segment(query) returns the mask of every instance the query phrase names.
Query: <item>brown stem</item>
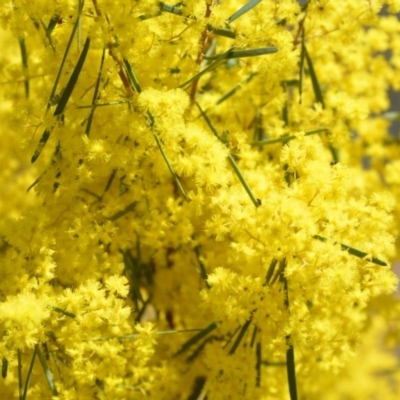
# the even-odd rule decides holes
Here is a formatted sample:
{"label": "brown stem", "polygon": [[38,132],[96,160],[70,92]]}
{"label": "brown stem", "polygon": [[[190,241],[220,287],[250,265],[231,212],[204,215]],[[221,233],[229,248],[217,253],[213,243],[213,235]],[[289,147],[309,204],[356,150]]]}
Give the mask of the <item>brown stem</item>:
{"label": "brown stem", "polygon": [[[125,89],[127,93],[128,97],[132,97],[134,93],[131,86],[130,82],[123,68],[123,62],[122,62],[114,51],[114,44],[110,41],[108,41],[107,44],[109,51],[109,53],[114,60],[117,64],[119,68],[118,75],[119,75]],[[99,18],[103,16],[102,15],[101,11],[98,6],[97,1],[98,0],[92,0],[96,13]]]}
{"label": "brown stem", "polygon": [[[208,42],[209,36],[209,31],[206,27],[202,34],[201,38],[200,39],[200,47],[196,61],[196,63],[200,66],[203,60],[204,53],[204,49],[206,48]],[[198,82],[200,78],[198,78],[192,82],[190,97],[191,102],[194,103],[197,90]],[[206,5],[206,9],[205,18],[209,18],[211,14],[211,8],[213,4],[214,3],[207,3]]]}

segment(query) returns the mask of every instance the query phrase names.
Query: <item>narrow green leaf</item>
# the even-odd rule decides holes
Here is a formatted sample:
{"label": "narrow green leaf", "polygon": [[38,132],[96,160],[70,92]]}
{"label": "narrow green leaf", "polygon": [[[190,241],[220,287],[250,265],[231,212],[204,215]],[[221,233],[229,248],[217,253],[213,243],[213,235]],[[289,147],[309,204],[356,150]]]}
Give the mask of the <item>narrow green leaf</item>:
{"label": "narrow green leaf", "polygon": [[222,96],[216,103],[216,105],[218,105],[222,103],[230,97],[235,94],[237,90],[238,90],[245,84],[251,81],[253,77],[257,75],[257,73],[255,72],[253,73],[252,73],[243,81],[239,83],[232,87],[229,91],[222,95]]}
{"label": "narrow green leaf", "polygon": [[[26,379],[24,388],[22,396],[21,397],[20,396],[21,400],[26,400],[26,398],[29,388],[31,378],[34,364],[37,352],[37,346],[38,348],[37,344],[34,349],[33,354],[31,361]],[[20,358],[20,351],[18,355]],[[19,362],[20,364],[20,360],[19,358]],[[21,369],[21,373],[22,375],[22,371]],[[22,365],[21,368],[22,370]]]}
{"label": "narrow green leaf", "polygon": [[255,197],[247,183],[245,179],[235,161],[230,153],[228,155],[228,160],[234,170],[236,174],[243,186],[256,208],[260,206],[261,204],[261,200]]}
{"label": "narrow green leaf", "polygon": [[176,352],[174,356],[177,356],[183,353],[188,350],[191,346],[195,344],[215,329],[217,328],[216,322],[215,324],[214,322],[199,332],[198,334],[194,336],[182,345],[181,349],[177,352]]}
{"label": "narrow green leaf", "polygon": [[[272,139],[268,139],[257,142],[253,142],[252,144],[255,145],[262,146],[274,144],[279,143],[286,143],[294,139],[296,139],[296,135],[286,135],[288,136],[283,136],[278,138]],[[318,128],[313,130],[305,132],[304,136],[308,136],[321,133],[324,132],[328,132],[330,128]]]}
{"label": "narrow green leaf", "polygon": [[[90,46],[90,37],[88,37],[85,43],[84,48],[82,52],[71,76],[54,112],[54,116],[58,116],[62,114],[77,81]],[[45,146],[50,136],[52,128],[48,128],[44,132],[34,153],[31,159],[32,164],[37,160]]]}
{"label": "narrow green leaf", "polygon": [[208,279],[208,275],[204,264],[201,260],[200,257],[200,246],[198,245],[199,246],[195,246],[194,251],[196,255],[197,260],[200,268],[200,274],[204,281],[207,288],[208,289],[210,289],[210,286],[207,280]]}
{"label": "narrow green leaf", "polygon": [[232,49],[229,49],[228,51],[218,56],[215,60],[215,61],[210,64],[205,68],[197,74],[179,86],[179,88],[182,88],[186,86],[192,82],[198,79],[205,74],[211,71],[221,65],[223,61],[227,59],[232,51]]}
{"label": "narrow green leaf", "polygon": [[211,130],[215,137],[216,137],[222,142],[224,142],[220,136],[219,135],[216,129],[211,122],[207,115],[202,109],[199,104],[200,103],[195,102],[195,103],[199,110],[202,116],[206,122],[210,130]]}
{"label": "narrow green leaf", "polygon": [[112,222],[113,222],[124,216],[135,209],[137,202],[138,201],[135,201],[131,203],[124,209],[107,218],[106,219]]}
{"label": "narrow green leaf", "polygon": [[235,39],[236,37],[236,36],[235,32],[230,29],[226,28],[213,28],[211,25],[209,28],[210,32],[211,31],[215,34],[221,36],[230,38]]}
{"label": "narrow green leaf", "polygon": [[321,103],[322,107],[325,108],[325,104],[323,98],[322,92],[319,83],[313,64],[306,47],[304,43],[303,45],[304,51],[304,56],[307,62],[309,72],[312,82],[312,84],[315,96],[317,102]]}
{"label": "narrow green leaf", "polygon": [[263,285],[264,286],[268,285],[270,282],[274,273],[276,265],[277,265],[278,261],[274,258],[272,260],[268,269],[265,281]]}
{"label": "narrow green leaf", "polygon": [[76,315],[72,313],[70,313],[58,307],[53,306],[49,306],[49,308],[50,308],[54,311],[62,314],[71,318],[76,318]]}
{"label": "narrow green leaf", "polygon": [[117,171],[117,170],[118,169],[114,168],[107,182],[105,189],[104,189],[102,197],[103,197],[106,192],[108,191],[111,186],[113,181],[115,178]]}
{"label": "narrow green leaf", "polygon": [[[288,102],[286,97],[282,110],[282,118],[284,122],[284,127],[290,126],[289,125],[289,107]],[[285,81],[283,81],[282,84],[284,91],[287,95],[287,85]]]}
{"label": "narrow green leaf", "polygon": [[270,283],[270,285],[273,285],[278,279],[282,279],[282,277],[286,263],[286,260],[284,259],[280,261],[279,265],[279,269],[277,270],[275,275]]}
{"label": "narrow green leaf", "polygon": [[69,40],[67,44],[61,64],[54,84],[50,95],[48,104],[47,105],[47,109],[49,109],[52,104],[51,105],[52,100],[55,96],[60,78],[68,55],[79,23],[79,16],[81,15],[83,8],[83,3],[82,1],[79,5],[78,13],[78,17],[76,20],[72,30],[71,33]]}
{"label": "narrow green leaf", "polygon": [[99,107],[103,107],[117,105],[123,104],[130,103],[130,100],[119,100],[121,101],[117,101],[105,103],[97,103],[89,105],[79,106],[77,106],[78,109],[95,108]]}
{"label": "narrow green leaf", "polygon": [[144,302],[140,289],[141,265],[133,257],[130,251],[126,250],[123,254],[125,268],[131,279],[131,288],[133,292],[133,298],[135,305],[136,310],[139,306],[139,302]]}
{"label": "narrow green leaf", "polygon": [[19,395],[19,399],[22,400],[23,398],[23,389],[22,370],[22,359],[21,350],[19,349],[17,350],[18,368],[18,379]]}
{"label": "narrow green leaf", "polygon": [[48,37],[50,37],[53,31],[57,24],[60,19],[61,16],[56,13],[57,14],[54,14],[50,20],[48,25],[46,29],[46,33]]}
{"label": "narrow green leaf", "polygon": [[228,20],[229,25],[231,23],[249,11],[261,2],[263,0],[250,0],[250,1],[233,14]]}
{"label": "narrow green leaf", "polygon": [[229,337],[225,344],[224,344],[222,348],[224,349],[227,348],[233,339],[239,331],[241,328],[241,327],[239,324],[238,326],[235,330]]}
{"label": "narrow green leaf", "polygon": [[58,392],[54,381],[53,375],[50,369],[47,364],[46,360],[41,351],[39,346],[37,344],[36,346],[36,353],[37,353],[44,372],[51,391],[54,396],[58,396]]}
{"label": "narrow green leaf", "polygon": [[8,360],[5,358],[3,358],[2,361],[2,377],[4,380],[7,376],[8,370]]}
{"label": "narrow green leaf", "polygon": [[[137,338],[142,335],[139,333],[134,333],[136,334],[131,334],[119,336],[105,337],[104,338],[88,339],[82,340],[85,341],[106,341],[116,339],[133,339]],[[167,335],[181,333],[197,332],[201,332],[204,330],[198,329],[187,329],[185,330],[174,330],[164,331],[154,332],[155,335]]]}
{"label": "narrow green leaf", "polygon": [[177,15],[182,15],[182,13],[181,9],[175,6],[171,6],[166,4],[162,2],[159,3],[161,11],[162,11],[170,13]]}
{"label": "narrow green leaf", "polygon": [[196,377],[194,382],[192,391],[187,399],[188,400],[197,400],[199,399],[202,392],[205,384],[206,382],[206,378],[203,376],[199,376],[197,377]]}
{"label": "narrow green leaf", "polygon": [[[258,207],[261,205],[261,201],[255,197],[241,172],[235,161],[230,153],[228,153],[228,160],[234,171],[238,177],[244,188],[255,206]],[[199,104],[196,101],[196,104],[200,111],[202,116],[205,120],[210,129],[217,138],[223,143],[225,143],[224,142],[213,125],[208,117],[201,108]]]}
{"label": "narrow green leaf", "polygon": [[136,92],[140,94],[142,90],[131,66],[128,60],[126,59],[122,60],[124,61],[125,68],[130,80],[130,82],[133,88]]}
{"label": "narrow green leaf", "polygon": [[[40,155],[48,140],[52,131],[53,127],[46,129],[43,133],[36,149],[31,159],[31,163],[34,163]],[[37,182],[36,180],[28,189],[28,192]]]}
{"label": "narrow green leaf", "polygon": [[304,70],[305,50],[305,38],[304,25],[303,27],[302,38],[301,45],[301,49],[299,70],[299,80],[298,84],[299,94],[299,104],[302,104],[303,83],[304,79]]}
{"label": "narrow green leaf", "polygon": [[141,319],[144,314],[146,307],[150,304],[151,298],[150,296],[143,304],[140,310],[139,310],[138,314],[135,319],[135,322],[139,323]]}
{"label": "narrow green leaf", "polygon": [[23,70],[24,79],[25,93],[26,98],[29,98],[29,85],[28,64],[28,57],[26,47],[25,38],[21,37],[19,37],[19,42],[21,54]]}
{"label": "narrow green leaf", "polygon": [[[369,257],[367,253],[342,243],[340,243],[342,250],[348,251],[348,253],[362,259],[364,259],[378,265],[383,266],[387,266],[387,263],[381,260],[374,257]],[[313,238],[317,239],[323,242],[326,242],[327,240],[326,238],[319,235],[314,235]],[[337,243],[336,241],[335,244]]]}
{"label": "narrow green leaf", "polygon": [[252,321],[252,317],[251,316],[247,322],[243,325],[233,345],[230,351],[229,350],[229,355],[233,355],[236,351],[246,333]]}
{"label": "narrow green leaf", "polygon": [[256,387],[260,387],[261,385],[261,373],[262,357],[262,353],[261,342],[258,342],[256,346]]}
{"label": "narrow green leaf", "polygon": [[258,326],[254,326],[253,332],[250,344],[250,347],[253,348],[257,334],[258,330]]}
{"label": "narrow green leaf", "polygon": [[79,77],[90,46],[90,37],[88,36],[85,43],[84,47],[81,53],[77,63],[69,80],[66,87],[54,112],[54,116],[62,114],[65,108],[75,86]]}
{"label": "narrow green leaf", "polygon": [[185,200],[187,203],[189,200],[180,182],[178,177],[174,171],[164,151],[160,141],[156,133],[154,133],[154,137],[156,141],[158,147],[166,163],[171,174],[174,179],[177,186],[182,196]]}
{"label": "narrow green leaf", "polygon": [[263,55],[276,53],[279,49],[276,47],[263,47],[265,48],[245,49],[240,49],[236,50],[232,48],[227,55],[227,52],[220,55],[207,56],[202,57],[207,60],[219,60],[223,55],[225,59],[233,59],[240,58],[253,57]]}
{"label": "narrow green leaf", "polygon": [[105,58],[105,46],[103,49],[100,65],[99,71],[96,82],[92,102],[92,107],[93,107],[90,114],[86,125],[85,132],[86,135],[89,136],[94,116],[95,106],[94,108],[95,103],[98,99],[99,95],[99,90],[101,81],[101,77]]}
{"label": "narrow green leaf", "polygon": [[180,182],[178,177],[175,173],[164,151],[156,132],[154,132],[155,119],[151,112],[148,109],[147,113],[149,118],[149,126],[153,132],[153,135],[156,141],[156,143],[160,151],[163,158],[166,163],[169,170],[183,198],[188,202],[189,200]]}
{"label": "narrow green leaf", "polygon": [[[298,400],[297,393],[296,375],[295,366],[295,358],[293,345],[291,341],[291,335],[286,335],[287,352],[286,353],[286,365],[288,380],[289,391],[291,400]],[[284,270],[286,266],[286,258],[282,262],[283,267],[280,276],[280,280],[283,284],[284,296],[284,305],[286,310],[290,313],[290,307],[288,287],[288,283],[286,278],[284,274]]]}
{"label": "narrow green leaf", "polygon": [[48,34],[46,25],[42,19],[40,19],[40,24],[37,25],[37,27],[38,29],[41,25],[44,30],[46,35],[46,36],[53,51],[54,53],[56,50],[54,43],[50,34]]}

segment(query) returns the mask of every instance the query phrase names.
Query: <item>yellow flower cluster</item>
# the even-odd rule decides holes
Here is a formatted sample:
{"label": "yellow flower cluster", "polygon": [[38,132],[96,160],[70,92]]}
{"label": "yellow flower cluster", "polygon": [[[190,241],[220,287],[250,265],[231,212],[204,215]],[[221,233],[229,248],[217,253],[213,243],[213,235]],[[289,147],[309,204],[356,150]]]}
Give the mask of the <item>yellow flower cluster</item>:
{"label": "yellow flower cluster", "polygon": [[400,196],[400,142],[393,121],[400,120],[400,112],[390,110],[389,89],[399,90],[400,44],[399,0],[281,0],[189,0],[172,4],[151,0],[78,0],[38,1],[12,0],[0,6],[2,53],[0,57],[0,184],[0,355],[1,369],[0,388],[1,398],[70,400],[87,399],[256,399],[265,400],[330,399],[397,399],[400,393],[400,369],[394,353],[400,344],[400,303],[396,294],[398,280],[391,266],[399,260]]}

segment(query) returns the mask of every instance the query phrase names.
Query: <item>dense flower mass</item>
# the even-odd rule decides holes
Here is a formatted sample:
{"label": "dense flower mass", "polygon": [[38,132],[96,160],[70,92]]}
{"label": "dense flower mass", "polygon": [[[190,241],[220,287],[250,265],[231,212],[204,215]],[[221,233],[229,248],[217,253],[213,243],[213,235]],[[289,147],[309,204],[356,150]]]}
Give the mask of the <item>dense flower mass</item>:
{"label": "dense flower mass", "polygon": [[102,399],[281,400],[398,399],[400,394],[400,368],[394,352],[400,345],[400,303],[396,293],[398,280],[391,266],[399,260],[400,194],[400,146],[392,122],[400,119],[400,112],[390,110],[388,89],[399,90],[400,46],[400,0],[249,0],[189,0],[172,4],[151,0],[12,0],[1,3],[0,106],[0,261],[0,359],[2,364],[1,399]]}

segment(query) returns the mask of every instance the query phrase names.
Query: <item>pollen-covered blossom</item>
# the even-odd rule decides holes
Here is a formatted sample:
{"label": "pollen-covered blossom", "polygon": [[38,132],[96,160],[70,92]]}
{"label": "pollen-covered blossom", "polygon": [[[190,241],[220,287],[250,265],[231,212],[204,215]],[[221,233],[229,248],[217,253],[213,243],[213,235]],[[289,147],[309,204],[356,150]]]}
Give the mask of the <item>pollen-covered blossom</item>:
{"label": "pollen-covered blossom", "polygon": [[4,3],[0,9],[2,52],[0,56],[0,360],[1,364],[0,393],[6,399],[237,399],[283,400],[308,399],[399,399],[400,376],[395,352],[400,343],[400,303],[395,294],[399,281],[390,266],[399,260],[400,182],[399,139],[392,122],[400,119],[397,110],[390,112],[389,89],[399,90],[400,44],[399,0],[301,0],[188,0],[183,2],[86,0],[33,1],[17,0]]}

